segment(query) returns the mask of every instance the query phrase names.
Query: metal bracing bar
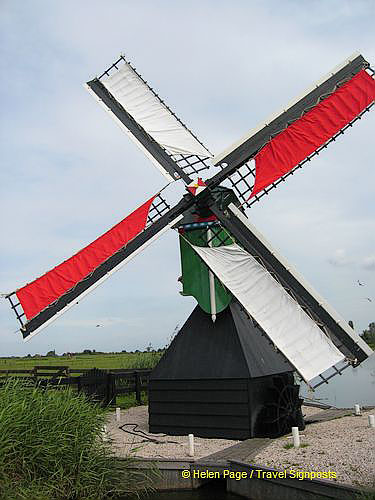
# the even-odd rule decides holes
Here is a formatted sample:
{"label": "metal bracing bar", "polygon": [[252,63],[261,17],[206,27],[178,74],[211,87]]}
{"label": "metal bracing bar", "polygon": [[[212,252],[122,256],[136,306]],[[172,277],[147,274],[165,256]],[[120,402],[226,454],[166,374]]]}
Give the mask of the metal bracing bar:
{"label": "metal bracing bar", "polygon": [[[210,244],[216,237],[222,245],[226,245],[225,244],[228,240],[233,241],[231,237],[225,229],[220,225],[217,225],[213,226],[207,227],[206,234],[210,228],[212,236],[209,238],[207,234],[207,240],[205,241]],[[225,237],[224,238],[219,234],[223,232],[224,232]]]}
{"label": "metal bracing bar", "polygon": [[318,376],[323,380],[317,384],[312,386],[313,389],[315,389],[319,387],[324,384],[328,384],[328,381],[334,377],[334,376],[341,375],[344,370],[353,365],[349,364],[351,363],[347,363],[344,367],[339,370],[334,366],[332,368],[336,369],[335,373],[334,373],[329,376],[328,376],[325,378],[321,375]]}
{"label": "metal bracing bar", "polygon": [[[162,202],[159,202],[159,203],[152,206],[150,210],[150,212],[153,211],[157,211],[155,212],[160,213],[160,209],[159,207],[163,206],[163,208],[170,208],[169,206]],[[162,208],[161,210],[163,210]]]}
{"label": "metal bracing bar", "polygon": [[[208,157],[201,158],[196,155],[191,155],[185,156],[181,154],[177,155],[170,154],[171,158],[185,171],[189,174],[193,173],[197,174],[202,171],[210,168],[210,166],[204,162],[210,158]],[[201,168],[195,168],[198,164],[202,165]],[[188,169],[192,169],[192,172],[189,172]],[[192,158],[195,158],[195,160],[191,161]]]}
{"label": "metal bracing bar", "polygon": [[[159,194],[155,199],[151,207],[151,210],[155,209],[156,210],[162,205],[165,207],[170,208],[170,206],[166,201],[164,198],[162,198],[160,194]],[[158,202],[155,201],[158,200]]]}
{"label": "metal bracing bar", "polygon": [[100,79],[105,75],[109,76],[109,72],[114,68],[118,69],[117,66],[123,59],[123,58],[121,55],[120,58],[114,63],[97,78]]}
{"label": "metal bracing bar", "polygon": [[170,209],[170,206],[162,196],[160,192],[153,202],[149,211],[148,217],[147,220],[147,225],[154,222],[162,215],[168,210]]}
{"label": "metal bracing bar", "polygon": [[12,293],[6,296],[6,297],[10,303],[11,307],[13,310],[16,316],[22,327],[24,326],[24,322],[22,321],[22,317],[26,315],[25,314],[24,312],[20,315],[17,310],[16,307],[20,306],[22,304],[18,303],[16,306],[11,299],[12,295],[17,295],[14,293]]}
{"label": "metal bracing bar", "polygon": [[[231,185],[235,190],[239,197],[243,201],[242,205],[248,205],[248,195],[251,191],[253,186],[253,182],[252,184],[248,182],[247,178],[251,175],[255,178],[255,167],[250,167],[249,162],[247,162],[231,175],[228,180]],[[242,182],[245,184],[246,188],[242,190]],[[248,172],[241,172],[245,168]],[[236,179],[236,177],[237,176],[240,178]],[[220,168],[224,168],[221,165]]]}
{"label": "metal bracing bar", "polygon": [[335,365],[332,367],[337,373],[337,374],[341,375],[342,374],[342,370],[338,370]]}
{"label": "metal bracing bar", "polygon": [[[204,165],[204,168],[209,168],[209,166],[204,164],[204,162],[204,161],[209,159],[209,157],[205,157],[201,158],[196,155],[194,155],[196,159],[194,160],[196,161],[188,162],[188,166],[192,167],[197,164],[199,163],[203,163]],[[184,160],[186,159],[184,158],[183,158]]]}

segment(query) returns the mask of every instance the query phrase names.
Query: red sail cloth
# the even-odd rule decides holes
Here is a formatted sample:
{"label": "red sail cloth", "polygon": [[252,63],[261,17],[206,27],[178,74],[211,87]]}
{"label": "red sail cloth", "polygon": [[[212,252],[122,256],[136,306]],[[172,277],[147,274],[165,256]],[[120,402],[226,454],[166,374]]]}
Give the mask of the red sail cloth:
{"label": "red sail cloth", "polygon": [[17,290],[16,294],[28,320],[32,318],[46,307],[72,288],[101,264],[141,232],[145,227],[150,207],[155,197],[155,195],[119,223],[67,260],[32,282]]}
{"label": "red sail cloth", "polygon": [[375,100],[375,81],[365,70],[361,71],[349,81],[341,86],[332,94],[326,98],[267,143],[258,153],[255,157],[256,167],[256,179],[250,198],[291,170],[331,138],[365,109],[369,105]]}

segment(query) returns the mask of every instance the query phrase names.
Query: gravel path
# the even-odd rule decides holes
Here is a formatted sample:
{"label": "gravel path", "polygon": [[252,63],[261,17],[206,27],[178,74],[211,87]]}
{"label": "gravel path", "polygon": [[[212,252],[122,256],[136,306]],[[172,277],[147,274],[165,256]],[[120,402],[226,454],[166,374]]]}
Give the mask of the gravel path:
{"label": "gravel path", "polygon": [[[188,436],[166,436],[163,434],[150,434],[148,431],[148,406],[139,406],[121,411],[121,421],[119,425],[116,421],[114,413],[110,415],[107,428],[118,456],[125,456],[132,451],[137,457],[163,459],[189,459],[188,452]],[[207,439],[196,437],[194,438],[195,448],[195,459],[200,458],[221,450],[239,442],[237,441],[222,439]],[[136,431],[141,430],[147,433],[148,436],[164,443],[163,444],[148,442],[143,442],[143,439],[123,431],[118,426],[125,423],[133,423],[138,425]],[[132,432],[134,426],[128,425],[126,429]]]}
{"label": "gravel path", "polygon": [[[368,415],[373,414],[375,410],[362,412],[360,417],[350,416],[308,425],[301,435],[301,443],[308,446],[297,449],[285,449],[284,446],[291,443],[291,439],[285,436],[271,441],[269,446],[258,453],[253,460],[254,463],[282,470],[287,469],[292,469],[305,472],[317,472],[330,471],[336,473],[336,481],[356,485],[373,485],[375,481],[375,429],[368,428]],[[187,436],[165,436],[161,434],[148,434],[148,406],[141,406],[121,411],[121,424],[116,423],[114,412],[109,417],[107,428],[118,456],[125,456],[131,452],[138,457],[161,459],[188,459],[188,449]],[[219,439],[206,439],[195,437],[195,459],[206,456],[238,443],[238,441]],[[142,438],[124,432],[117,427],[125,423],[133,423],[138,425],[136,431],[141,430],[146,432],[148,436],[164,443],[143,442]],[[323,410],[311,407],[303,407],[304,416],[309,416]],[[127,429],[132,431],[134,426],[128,425]]]}
{"label": "gravel path", "polygon": [[253,462],[279,469],[290,469],[313,472],[324,471],[332,471],[336,473],[336,481],[356,485],[375,486],[375,429],[368,427],[368,415],[373,414],[374,410],[362,412],[362,416],[349,416],[325,422],[311,424],[302,432],[301,443],[307,447],[286,449],[283,447],[293,441],[286,436],[273,440],[270,445],[255,456]]}

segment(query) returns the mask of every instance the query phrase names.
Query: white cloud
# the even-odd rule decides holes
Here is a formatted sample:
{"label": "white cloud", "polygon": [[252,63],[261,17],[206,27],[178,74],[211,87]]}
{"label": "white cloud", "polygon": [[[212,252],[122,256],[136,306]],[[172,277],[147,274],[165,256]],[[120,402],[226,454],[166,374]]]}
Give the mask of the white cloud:
{"label": "white cloud", "polygon": [[328,260],[331,265],[338,267],[344,267],[349,266],[353,264],[353,259],[352,259],[348,257],[345,249],[337,249],[334,253]]}
{"label": "white cloud", "polygon": [[366,257],[363,259],[363,268],[369,270],[375,270],[375,255],[371,255]]}

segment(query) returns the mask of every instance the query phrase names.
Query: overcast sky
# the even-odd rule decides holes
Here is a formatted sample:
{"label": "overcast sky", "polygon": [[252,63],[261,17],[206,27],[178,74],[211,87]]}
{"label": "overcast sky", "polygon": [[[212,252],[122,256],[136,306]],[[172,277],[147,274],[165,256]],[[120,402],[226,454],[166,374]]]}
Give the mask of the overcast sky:
{"label": "overcast sky", "polygon": [[[9,292],[36,278],[96,238],[156,192],[166,181],[82,86],[105,69],[123,52],[147,81],[215,154],[221,151],[357,50],[375,66],[374,0],[291,1],[193,1],[74,1],[2,0],[0,5],[1,89],[1,293]],[[282,252],[347,321],[352,319],[360,332],[375,318],[375,197],[374,140],[375,114],[373,110],[336,142],[247,213],[249,217],[278,250]],[[157,348],[165,345],[177,324],[181,326],[195,305],[195,299],[180,296],[178,241],[172,230],[66,314],[27,343],[16,333],[17,321],[3,298],[0,304],[1,355],[73,351],[87,348],[106,351],[143,349],[150,343]]]}

